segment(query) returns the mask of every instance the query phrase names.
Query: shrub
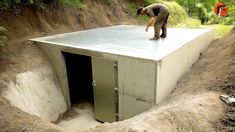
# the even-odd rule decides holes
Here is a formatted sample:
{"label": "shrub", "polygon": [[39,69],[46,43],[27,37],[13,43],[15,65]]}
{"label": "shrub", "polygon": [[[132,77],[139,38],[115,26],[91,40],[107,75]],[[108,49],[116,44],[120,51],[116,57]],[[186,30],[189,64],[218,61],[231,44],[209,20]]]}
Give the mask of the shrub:
{"label": "shrub", "polygon": [[2,0],[0,3],[0,10],[5,10],[9,8],[10,8],[11,4],[12,3],[8,0]]}
{"label": "shrub", "polygon": [[230,15],[230,16],[223,17],[213,14],[215,13],[210,13],[210,18],[208,22],[205,24],[220,24],[229,25],[234,24],[235,20],[235,17]]}
{"label": "shrub", "polygon": [[206,9],[204,4],[202,3],[198,3],[193,6],[195,6],[192,10],[191,8],[189,12],[191,12],[190,15],[192,17],[200,20],[202,24],[206,23],[209,19],[209,16],[207,12],[207,9]]}
{"label": "shrub", "polygon": [[173,1],[171,2],[161,2],[164,4],[169,8],[170,15],[169,18],[169,24],[174,25],[178,25],[176,24],[181,23],[188,18],[188,16],[186,12],[180,5]]}
{"label": "shrub", "polygon": [[44,0],[1,0],[0,3],[0,10],[3,10],[14,9],[22,5],[30,6],[36,8],[41,8],[43,6],[43,2],[42,1]]}

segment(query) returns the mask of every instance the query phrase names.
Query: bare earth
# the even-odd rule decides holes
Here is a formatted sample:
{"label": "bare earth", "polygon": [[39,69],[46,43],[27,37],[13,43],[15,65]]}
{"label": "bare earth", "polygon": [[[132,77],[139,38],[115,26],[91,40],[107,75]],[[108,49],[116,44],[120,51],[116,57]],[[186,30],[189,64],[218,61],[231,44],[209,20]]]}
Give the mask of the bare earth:
{"label": "bare earth", "polygon": [[[203,53],[200,58],[182,78],[178,83],[175,89],[162,103],[148,111],[141,114],[133,118],[123,121],[110,124],[106,123],[88,131],[126,131],[135,132],[144,131],[148,132],[157,131],[161,132],[178,131],[235,131],[234,120],[234,107],[230,106],[229,110],[225,111],[229,106],[220,100],[218,96],[222,95],[235,94],[235,27],[230,35],[214,41],[211,45],[208,50]],[[38,47],[26,41],[29,37],[44,36],[48,34],[52,34],[105,26],[119,24],[136,24],[140,23],[129,15],[124,5],[117,5],[114,7],[104,6],[97,0],[88,2],[88,6],[95,7],[84,12],[76,13],[69,10],[58,12],[59,13],[51,12],[47,14],[35,12],[29,9],[25,9],[24,16],[11,16],[10,18],[2,20],[1,18],[0,24],[8,29],[7,35],[9,39],[5,46],[0,47],[0,93],[5,90],[6,86],[10,81],[14,81],[15,77],[18,73],[24,72],[44,65],[50,65],[46,57]],[[26,113],[11,105],[4,97],[0,96],[0,132],[17,131],[64,131],[62,128],[40,118]],[[61,18],[61,12],[64,16]],[[120,9],[122,12],[117,13]]]}

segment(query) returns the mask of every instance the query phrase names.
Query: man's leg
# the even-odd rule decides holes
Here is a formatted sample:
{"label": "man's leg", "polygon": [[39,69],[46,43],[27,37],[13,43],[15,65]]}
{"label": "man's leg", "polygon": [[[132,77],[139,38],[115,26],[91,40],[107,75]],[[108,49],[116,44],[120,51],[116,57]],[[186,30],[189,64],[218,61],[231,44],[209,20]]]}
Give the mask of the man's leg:
{"label": "man's leg", "polygon": [[167,22],[169,15],[170,14],[168,14],[163,24],[161,30],[162,28],[162,33],[160,37],[165,38],[167,35]]}
{"label": "man's leg", "polygon": [[164,23],[167,17],[167,14],[164,12],[159,12],[159,13],[155,20],[154,27],[155,33],[154,37],[149,40],[158,40],[160,37],[160,31],[163,26]]}
{"label": "man's leg", "polygon": [[160,34],[161,26],[158,22],[157,24],[157,20],[155,20],[154,27],[154,29],[155,33],[153,38],[150,39],[153,40],[158,40],[160,38]]}
{"label": "man's leg", "polygon": [[162,34],[159,36],[162,38],[166,38],[167,34],[167,23],[164,23],[162,27]]}

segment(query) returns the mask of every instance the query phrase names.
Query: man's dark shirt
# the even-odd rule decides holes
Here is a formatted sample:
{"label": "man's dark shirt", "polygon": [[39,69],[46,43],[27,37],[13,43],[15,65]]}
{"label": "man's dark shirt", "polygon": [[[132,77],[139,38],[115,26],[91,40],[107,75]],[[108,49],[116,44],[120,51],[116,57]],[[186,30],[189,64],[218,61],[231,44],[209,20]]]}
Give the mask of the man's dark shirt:
{"label": "man's dark shirt", "polygon": [[152,4],[146,7],[145,8],[145,13],[150,17],[154,17],[158,15],[160,11],[161,12],[168,12],[168,7],[164,6],[166,5],[160,4]]}

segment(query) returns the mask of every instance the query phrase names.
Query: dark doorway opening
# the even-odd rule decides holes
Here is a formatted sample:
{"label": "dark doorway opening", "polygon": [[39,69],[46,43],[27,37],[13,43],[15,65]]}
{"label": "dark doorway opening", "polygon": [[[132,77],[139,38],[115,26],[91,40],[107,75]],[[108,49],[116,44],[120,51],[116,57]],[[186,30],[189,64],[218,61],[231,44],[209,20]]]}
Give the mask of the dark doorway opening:
{"label": "dark doorway opening", "polygon": [[62,52],[62,53],[64,56],[66,64],[67,70],[67,74],[69,87],[71,106],[75,105],[81,102],[88,101],[94,104],[93,88],[92,83],[92,66],[91,57],[82,55],[74,54],[66,52]]}

